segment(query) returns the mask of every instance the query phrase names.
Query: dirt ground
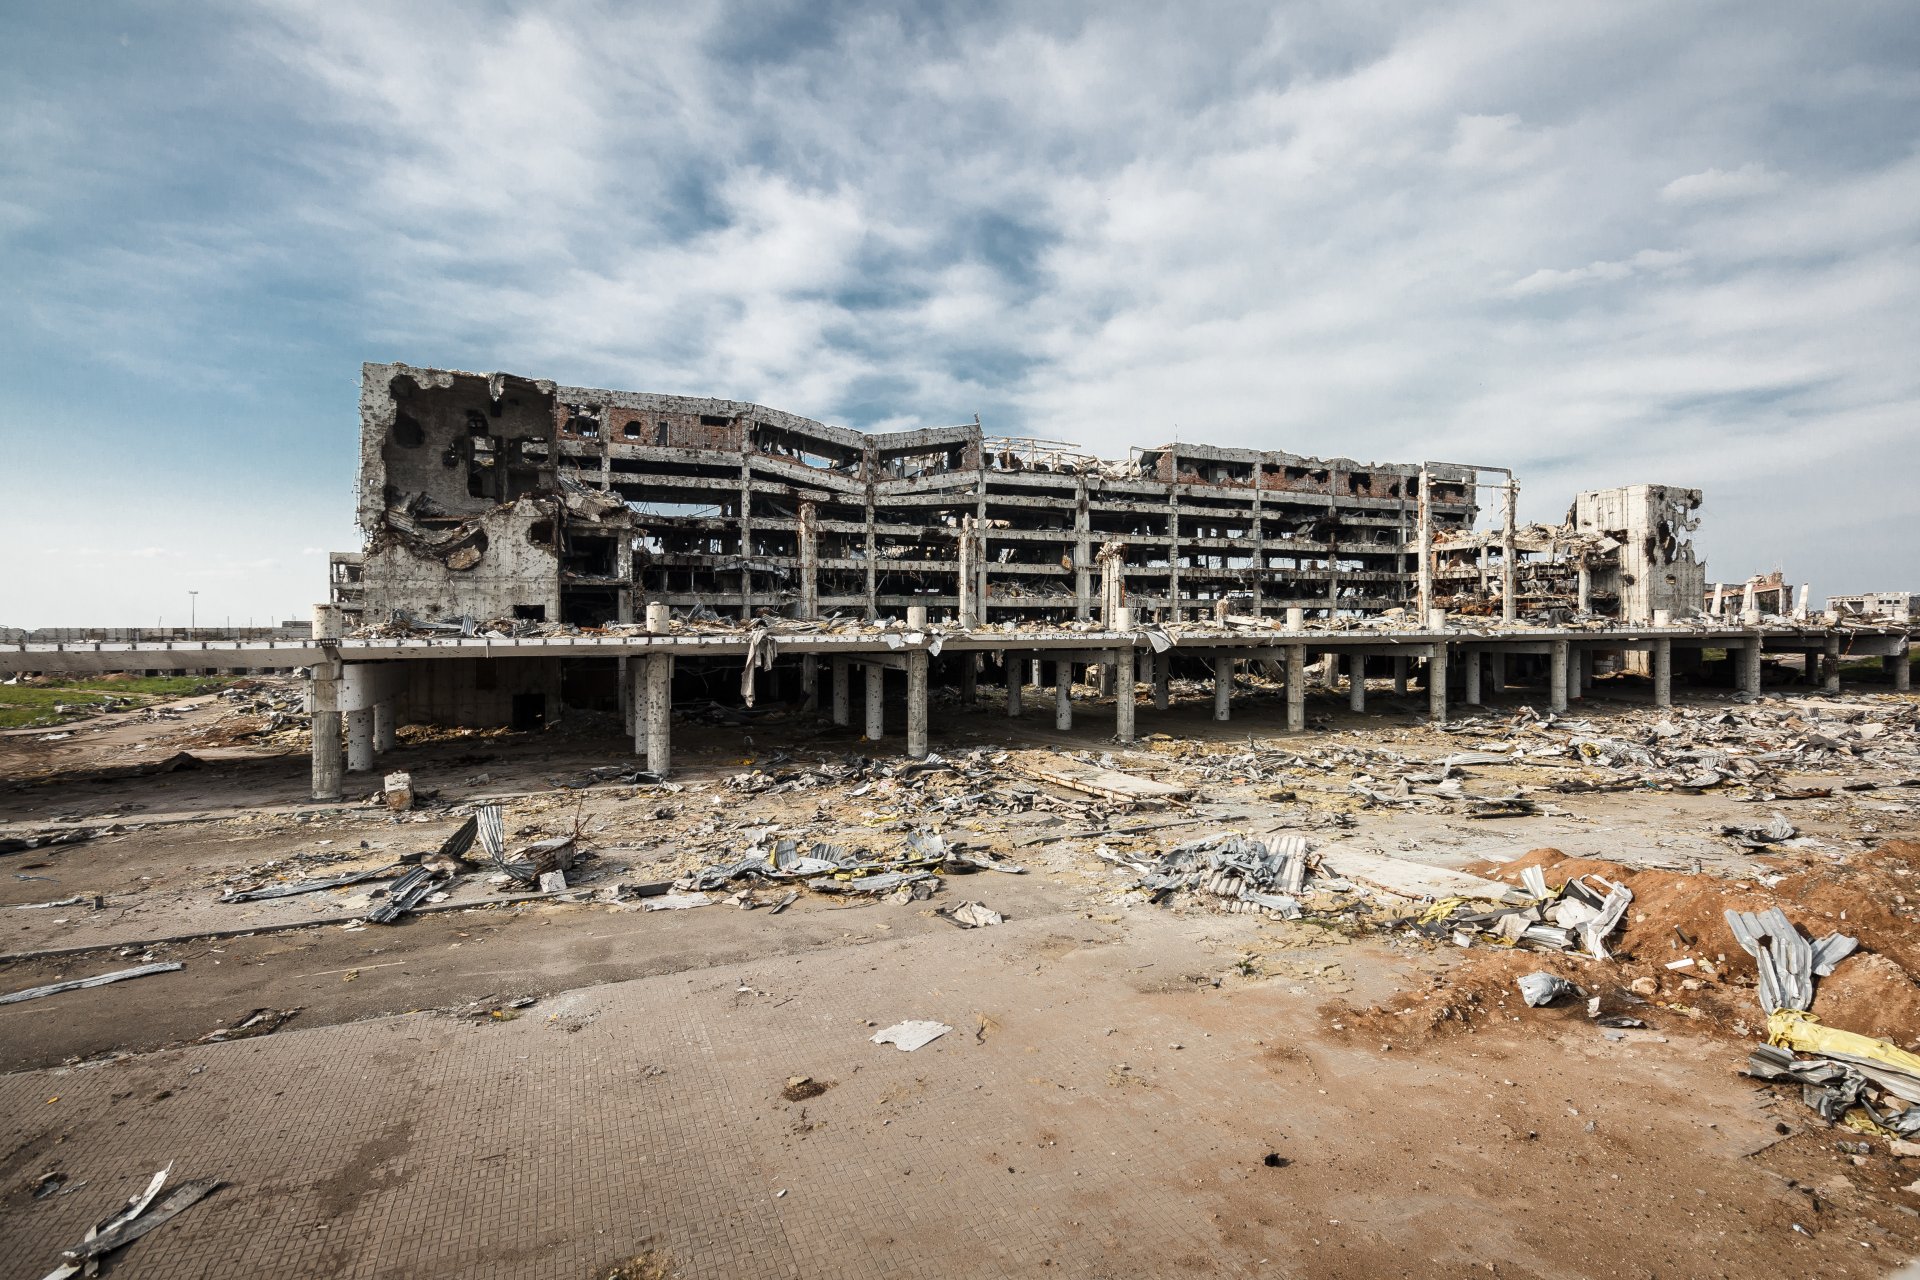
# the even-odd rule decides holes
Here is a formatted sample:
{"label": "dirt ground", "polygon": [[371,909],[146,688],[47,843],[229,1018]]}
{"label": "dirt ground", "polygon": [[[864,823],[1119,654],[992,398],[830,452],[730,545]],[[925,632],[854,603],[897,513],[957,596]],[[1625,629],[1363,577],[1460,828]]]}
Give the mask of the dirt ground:
{"label": "dirt ground", "polygon": [[[996,703],[940,709],[931,769],[788,708],[740,724],[678,724],[670,785],[605,776],[633,758],[608,723],[582,715],[541,735],[409,732],[383,767],[409,770],[421,802],[398,816],[371,799],[312,803],[300,733],[228,696],[0,737],[0,993],[165,960],[182,970],[0,1007],[0,1275],[35,1276],[166,1161],[231,1185],[125,1251],[147,1274],[594,1275],[636,1257],[631,1274],[710,1275],[1883,1275],[1920,1252],[1920,1165],[1880,1138],[1828,1127],[1797,1096],[1738,1074],[1764,1032],[1752,971],[1720,913],[1779,905],[1812,937],[1837,928],[1863,947],[1820,984],[1813,1011],[1830,1025],[1920,1046],[1920,801],[1912,698],[1791,696],[1751,707],[1706,694],[1666,717],[1620,679],[1549,727],[1507,702],[1436,731],[1417,700],[1377,693],[1366,717],[1316,695],[1309,734],[1285,736],[1278,705],[1256,690],[1220,725],[1203,696],[1138,711],[1143,741],[1126,751],[1100,739],[1112,710],[1089,701],[1073,734],[1055,732],[1049,705],[1013,722]],[[1287,922],[1183,894],[1156,906],[1102,850],[1142,857],[1218,831],[1302,835],[1329,857],[1343,850],[1519,883],[1521,868],[1618,880],[1635,898],[1610,960],[1471,945],[1405,925],[1425,904],[1373,889],[1360,909]],[[891,854],[922,830],[1026,872],[946,874],[931,899],[894,901],[804,891],[788,910],[652,910],[619,885],[657,884],[739,855],[761,830]],[[464,874],[444,901],[393,926],[357,925],[380,882],[257,902],[217,903],[222,891],[380,867],[433,851],[478,802],[502,804],[511,844],[580,831],[570,901]],[[1552,748],[1582,734],[1598,740],[1718,742],[1759,765],[1709,785],[1677,785]],[[1127,805],[1033,777],[1061,759],[1193,788],[1185,801]],[[1556,972],[1640,1016],[1645,1028],[1599,1028],[1579,1001],[1528,1009],[1513,982],[1532,971]],[[941,1019],[953,1030],[912,1055],[867,1042],[874,1028],[908,1016]],[[969,899],[987,902],[1007,923],[963,931],[937,913]],[[1756,845],[1722,833],[1777,818],[1794,833]],[[1478,801],[1524,795],[1518,816],[1476,817]],[[1438,771],[1435,761],[1490,748],[1507,756]]]}

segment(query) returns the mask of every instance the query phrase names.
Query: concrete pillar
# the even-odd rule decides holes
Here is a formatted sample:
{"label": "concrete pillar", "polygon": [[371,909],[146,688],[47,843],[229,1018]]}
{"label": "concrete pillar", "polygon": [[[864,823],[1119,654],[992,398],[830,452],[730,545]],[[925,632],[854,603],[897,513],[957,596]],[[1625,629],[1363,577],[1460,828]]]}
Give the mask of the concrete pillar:
{"label": "concrete pillar", "polygon": [[1234,665],[1234,660],[1230,654],[1224,651],[1216,651],[1213,660],[1214,719],[1219,722],[1228,721],[1230,714],[1230,704]]}
{"label": "concrete pillar", "polygon": [[1290,645],[1285,648],[1285,687],[1287,732],[1292,733],[1303,733],[1306,727],[1305,712],[1306,680],[1305,669],[1305,645]]}
{"label": "concrete pillar", "polygon": [[[670,654],[653,654],[647,659],[644,715],[648,771],[664,779],[670,770],[671,748],[671,688],[674,660]],[[649,606],[649,616],[654,608],[663,606]]]}
{"label": "concrete pillar", "polygon": [[1030,663],[1030,678],[1025,682],[1037,689],[1046,687],[1043,679],[1042,662],[1040,658],[1033,658]]}
{"label": "concrete pillar", "polygon": [[1496,651],[1488,655],[1491,663],[1491,688],[1496,692],[1504,691],[1507,687],[1506,676],[1507,672],[1507,655],[1503,652]]}
{"label": "concrete pillar", "polygon": [[396,715],[394,702],[390,699],[375,704],[373,708],[373,750],[376,756],[394,750],[396,743]]}
{"label": "concrete pillar", "polygon": [[1024,659],[1018,659],[1009,655],[1003,657],[1006,691],[1006,703],[1007,713],[1010,718],[1019,718],[1023,713],[1023,678],[1026,663]]}
{"label": "concrete pillar", "polygon": [[971,706],[976,703],[978,694],[978,673],[980,658],[976,652],[961,655],[960,667],[961,685],[960,692],[963,705]]}
{"label": "concrete pillar", "polygon": [[816,655],[809,654],[801,656],[801,684],[804,700],[804,710],[810,714],[817,713],[819,708],[818,667],[818,659]]}
{"label": "concrete pillar", "polygon": [[363,707],[345,712],[346,736],[346,766],[349,773],[367,772],[374,768],[373,732],[373,712],[371,707]]}
{"label": "concrete pillar", "polygon": [[1160,652],[1152,656],[1152,675],[1153,705],[1157,711],[1166,711],[1170,704],[1170,675],[1171,659],[1170,652]]}
{"label": "concrete pillar", "polygon": [[[910,758],[924,758],[928,752],[927,702],[929,655],[924,648],[908,650],[906,655],[907,675],[907,749]],[[911,632],[923,633],[928,624],[928,609],[924,606],[908,606],[906,623]]]}
{"label": "concrete pillar", "polygon": [[1446,723],[1448,711],[1448,670],[1449,652],[1446,643],[1434,643],[1428,667],[1429,718],[1431,723],[1438,725]]}
{"label": "concrete pillar", "polygon": [[646,703],[647,665],[649,660],[645,657],[634,657],[623,660],[623,666],[629,669],[628,681],[629,691],[628,725],[632,736],[633,755],[644,758],[647,751],[647,726]]}
{"label": "concrete pillar", "polygon": [[910,758],[922,759],[929,753],[928,711],[928,680],[929,654],[923,649],[908,651],[907,658],[907,752]]}
{"label": "concrete pillar", "polygon": [[877,664],[867,664],[865,668],[865,715],[866,721],[865,736],[868,741],[880,741],[884,732],[884,668]]}
{"label": "concrete pillar", "polygon": [[1569,643],[1563,639],[1551,642],[1549,659],[1549,710],[1557,713],[1566,711],[1568,704],[1568,675]]}
{"label": "concrete pillar", "polygon": [[1515,542],[1517,496],[1517,484],[1510,473],[1504,489],[1502,536],[1502,620],[1513,623],[1517,617],[1517,554]]}
{"label": "concrete pillar", "polygon": [[1130,646],[1114,649],[1111,667],[1114,672],[1116,720],[1116,738],[1122,743],[1131,743],[1135,737],[1136,691],[1135,671],[1136,653]]}
{"label": "concrete pillar", "polygon": [[1757,695],[1761,692],[1762,668],[1762,646],[1759,637],[1754,637],[1742,648],[1737,651],[1738,688],[1743,692],[1752,695]]}
{"label": "concrete pillar", "polygon": [[1652,658],[1653,699],[1655,707],[1668,707],[1672,705],[1672,641],[1667,639],[1659,639],[1653,643]]}
{"label": "concrete pillar", "polygon": [[1903,645],[1900,652],[1883,660],[1883,664],[1891,668],[1893,687],[1896,691],[1903,692],[1911,691],[1911,668],[1910,655],[1907,645]]}
{"label": "concrete pillar", "polygon": [[1577,658],[1578,688],[1575,696],[1583,698],[1593,689],[1595,678],[1594,674],[1595,658],[1593,649],[1583,647],[1576,651]]}
{"label": "concrete pillar", "polygon": [[1366,700],[1366,654],[1354,653],[1348,657],[1348,685],[1350,710],[1357,713],[1364,712]]}
{"label": "concrete pillar", "polygon": [[1072,726],[1071,690],[1073,665],[1070,661],[1054,660],[1056,728],[1062,731],[1070,730]]}
{"label": "concrete pillar", "polygon": [[1286,621],[1287,631],[1298,632],[1305,629],[1305,611],[1304,606],[1290,606],[1287,608]]}
{"label": "concrete pillar", "polygon": [[1841,690],[1840,660],[1841,656],[1841,641],[1837,635],[1827,637],[1824,643],[1823,667],[1823,687],[1826,692],[1838,694]]}
{"label": "concrete pillar", "polygon": [[1470,649],[1463,654],[1464,668],[1465,701],[1468,706],[1482,705],[1482,653],[1476,649]]}
{"label": "concrete pillar", "polygon": [[313,665],[310,683],[312,708],[311,721],[311,774],[312,795],[315,800],[337,800],[341,798],[343,781],[342,716],[338,709],[339,701],[341,665],[338,661],[323,661]]}
{"label": "concrete pillar", "polygon": [[850,663],[846,658],[836,657],[831,660],[832,691],[831,714],[833,724],[844,727],[850,724],[850,688],[849,679]]}
{"label": "concrete pillar", "polygon": [[1409,670],[1409,659],[1403,656],[1397,656],[1392,659],[1393,668],[1394,690],[1395,694],[1404,696],[1408,692]]}
{"label": "concrete pillar", "polygon": [[1591,601],[1591,571],[1588,565],[1582,561],[1577,572],[1577,594],[1576,611],[1580,614],[1590,613]]}
{"label": "concrete pillar", "polygon": [[1339,656],[1332,651],[1322,652],[1320,685],[1325,689],[1332,690],[1339,688]]}

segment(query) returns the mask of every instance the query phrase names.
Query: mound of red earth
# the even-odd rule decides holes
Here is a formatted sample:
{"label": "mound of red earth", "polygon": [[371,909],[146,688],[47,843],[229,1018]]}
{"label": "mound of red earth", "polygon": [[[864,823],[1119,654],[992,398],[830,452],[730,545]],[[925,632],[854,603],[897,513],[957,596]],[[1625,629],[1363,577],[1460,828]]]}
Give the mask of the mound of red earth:
{"label": "mound of red earth", "polygon": [[1635,896],[1622,928],[1607,941],[1612,960],[1475,944],[1428,984],[1370,1009],[1334,1002],[1323,1009],[1330,1021],[1357,1036],[1412,1040],[1528,1017],[1584,1022],[1588,1014],[1584,1000],[1563,1000],[1557,1008],[1529,1010],[1514,984],[1526,972],[1551,972],[1602,998],[1604,1011],[1642,1018],[1651,1025],[1743,1037],[1760,1032],[1766,1019],[1756,998],[1754,961],[1736,942],[1724,917],[1727,910],[1758,911],[1777,905],[1810,938],[1836,931],[1859,938],[1861,948],[1818,984],[1812,1012],[1825,1024],[1920,1048],[1920,842],[1889,841],[1840,863],[1776,862],[1765,876],[1772,884],[1658,870],[1638,870],[1605,860],[1569,857],[1554,848],[1536,849],[1511,862],[1479,864],[1470,871],[1517,885],[1524,867],[1539,866],[1551,886],[1589,872],[1626,885]]}

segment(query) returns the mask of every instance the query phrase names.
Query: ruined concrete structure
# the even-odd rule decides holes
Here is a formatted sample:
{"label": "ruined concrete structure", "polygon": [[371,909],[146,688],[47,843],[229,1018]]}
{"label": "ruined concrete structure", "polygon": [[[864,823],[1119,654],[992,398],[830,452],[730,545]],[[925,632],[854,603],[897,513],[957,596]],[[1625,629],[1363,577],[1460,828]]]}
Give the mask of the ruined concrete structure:
{"label": "ruined concrete structure", "polygon": [[569,387],[531,379],[369,363],[363,369],[359,521],[366,548],[332,558],[333,599],[360,622],[521,619],[594,626],[635,620],[648,602],[731,617],[895,616],[915,605],[981,623],[1089,620],[1114,591],[1142,617],[1214,611],[1224,600],[1242,614],[1364,615],[1417,602],[1420,517],[1438,534],[1470,529],[1477,511],[1473,468],[1435,464],[1376,464],[1178,443],[1135,450],[1127,461],[1104,461],[1066,446],[986,436],[978,424],[871,435],[743,402]]}
{"label": "ruined concrete structure", "polygon": [[1881,619],[1905,623],[1920,616],[1920,593],[1901,591],[1887,591],[1872,593],[1830,596],[1826,607],[1846,618]]}

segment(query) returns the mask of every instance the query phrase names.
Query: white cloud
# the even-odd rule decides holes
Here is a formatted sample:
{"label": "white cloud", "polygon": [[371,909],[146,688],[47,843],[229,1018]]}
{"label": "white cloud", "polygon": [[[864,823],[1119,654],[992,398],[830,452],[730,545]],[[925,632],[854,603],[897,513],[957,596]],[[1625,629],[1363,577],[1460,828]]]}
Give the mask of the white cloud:
{"label": "white cloud", "polygon": [[1758,163],[1750,162],[1730,171],[1714,168],[1676,178],[1664,185],[1659,193],[1661,199],[1671,203],[1692,204],[1735,199],[1763,194],[1779,189],[1785,176]]}
{"label": "white cloud", "polygon": [[1620,281],[1639,274],[1670,272],[1688,262],[1693,256],[1689,250],[1641,250],[1627,259],[1592,262],[1582,267],[1563,269],[1540,268],[1514,283],[1509,290],[1515,297],[1554,292],[1591,282]]}

